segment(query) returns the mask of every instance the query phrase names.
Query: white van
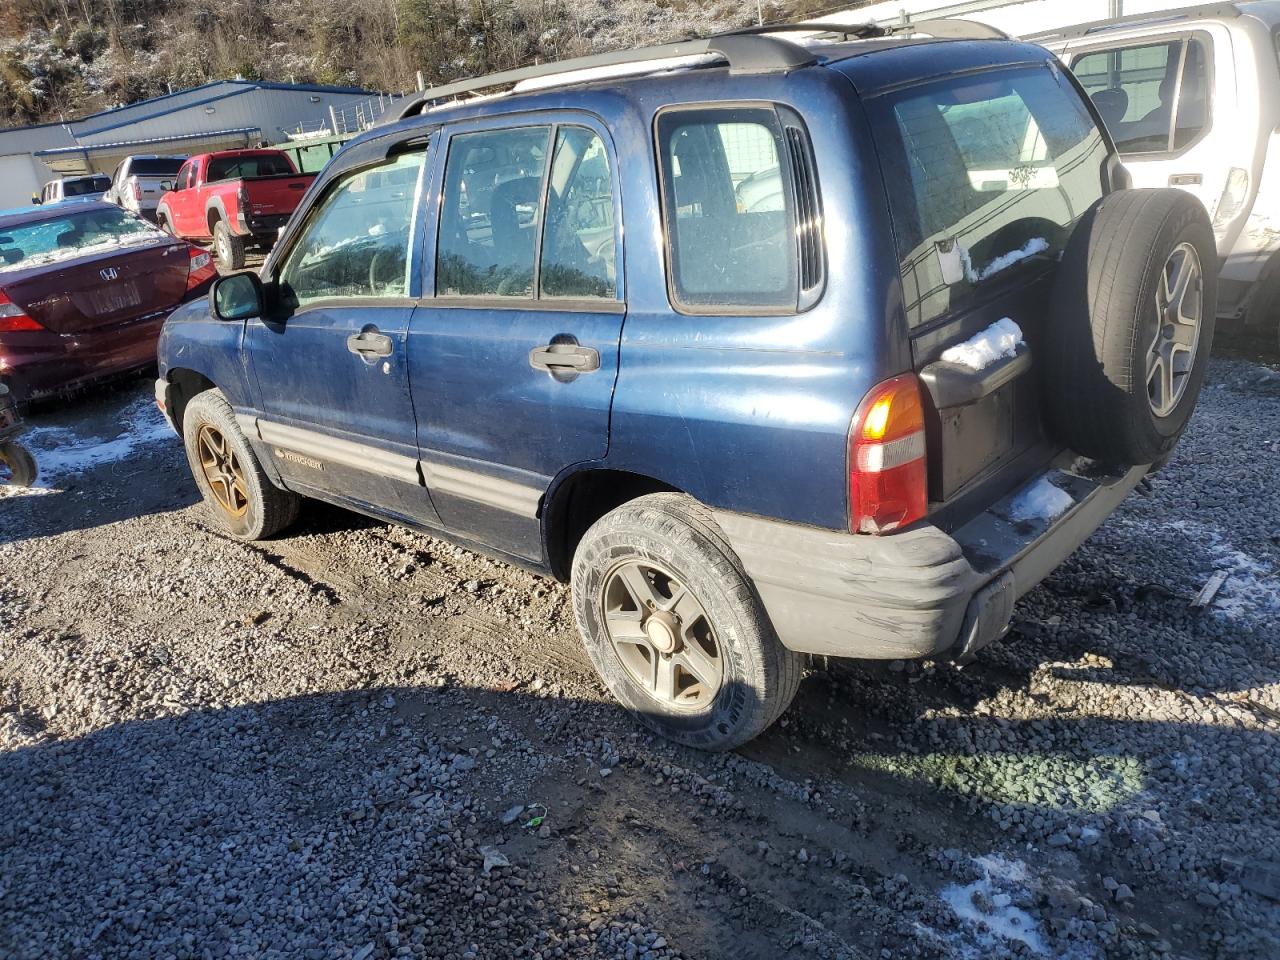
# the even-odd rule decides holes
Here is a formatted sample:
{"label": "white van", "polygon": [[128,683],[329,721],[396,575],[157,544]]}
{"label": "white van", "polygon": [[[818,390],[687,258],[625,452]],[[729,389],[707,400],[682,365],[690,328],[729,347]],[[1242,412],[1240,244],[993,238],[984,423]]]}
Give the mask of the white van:
{"label": "white van", "polygon": [[1109,20],[1028,37],[1054,51],[1069,66],[1093,100],[1112,135],[1136,187],[1179,187],[1201,198],[1211,217],[1221,263],[1218,299],[1220,316],[1264,327],[1274,336],[1280,325],[1280,1],[1217,4]]}

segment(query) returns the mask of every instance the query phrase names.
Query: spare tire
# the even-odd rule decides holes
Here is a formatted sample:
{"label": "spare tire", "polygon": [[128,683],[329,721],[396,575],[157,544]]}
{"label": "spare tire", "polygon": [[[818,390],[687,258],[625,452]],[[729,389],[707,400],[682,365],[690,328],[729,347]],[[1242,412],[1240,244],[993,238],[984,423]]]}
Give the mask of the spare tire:
{"label": "spare tire", "polygon": [[1216,245],[1206,210],[1193,195],[1174,189],[1121,190],[1103,198],[1083,216],[1070,237],[1059,270],[1040,364],[1047,418],[1054,436],[1080,454],[1112,464],[1150,464],[1171,452],[1192,414],[1204,376],[1213,337],[1216,302]]}

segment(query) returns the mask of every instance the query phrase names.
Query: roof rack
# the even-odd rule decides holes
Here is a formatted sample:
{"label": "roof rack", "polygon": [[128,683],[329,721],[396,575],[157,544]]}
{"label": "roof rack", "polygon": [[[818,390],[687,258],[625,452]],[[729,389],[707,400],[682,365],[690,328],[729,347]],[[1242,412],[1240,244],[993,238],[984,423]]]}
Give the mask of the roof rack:
{"label": "roof rack", "polygon": [[550,62],[432,87],[409,101],[400,113],[400,118],[416,115],[433,102],[492,90],[497,87],[510,87],[522,81],[576,71],[644,63],[648,61],[713,57],[728,64],[733,73],[785,73],[816,63],[815,55],[803,46],[780,38],[762,35],[727,34],[722,36],[690,40]]}
{"label": "roof rack", "polygon": [[1122,27],[1148,23],[1155,25],[1171,22],[1216,17],[1227,19],[1240,17],[1241,13],[1237,4],[1228,2],[1128,15],[1116,18],[1094,21],[1028,35],[1024,39],[1035,42],[1051,39],[1071,39]]}
{"label": "roof rack", "polygon": [[434,103],[470,94],[497,93],[526,81],[566,74],[661,61],[660,69],[672,69],[677,66],[693,67],[727,63],[731,74],[788,73],[818,62],[814,52],[805,46],[774,34],[800,32],[820,36],[833,35],[845,40],[879,38],[904,33],[919,33],[946,39],[1007,39],[1007,35],[992,27],[970,21],[939,19],[894,28],[869,23],[829,23],[810,21],[749,27],[708,37],[574,58],[519,68],[433,87],[409,99],[398,114],[398,119],[418,115]]}

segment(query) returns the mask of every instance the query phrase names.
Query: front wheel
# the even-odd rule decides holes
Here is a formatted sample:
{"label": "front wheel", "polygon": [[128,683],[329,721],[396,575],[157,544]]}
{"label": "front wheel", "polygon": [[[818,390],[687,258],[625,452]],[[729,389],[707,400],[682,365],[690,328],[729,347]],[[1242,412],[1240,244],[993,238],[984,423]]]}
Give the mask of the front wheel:
{"label": "front wheel", "polygon": [[705,507],[680,494],[655,494],[632,501],[606,515],[588,530],[574,555],[572,585],[576,622],[590,658],[613,695],[647,727],[676,742],[703,749],[726,750],[747,742],[768,728],[790,705],[802,676],[802,658],[782,646],[743,567]]}
{"label": "front wheel", "polygon": [[237,539],[252,541],[266,538],[290,525],[298,516],[300,497],[271,483],[241,430],[230,405],[218,390],[203,391],[188,402],[183,415],[183,440],[191,470],[215,525]]}

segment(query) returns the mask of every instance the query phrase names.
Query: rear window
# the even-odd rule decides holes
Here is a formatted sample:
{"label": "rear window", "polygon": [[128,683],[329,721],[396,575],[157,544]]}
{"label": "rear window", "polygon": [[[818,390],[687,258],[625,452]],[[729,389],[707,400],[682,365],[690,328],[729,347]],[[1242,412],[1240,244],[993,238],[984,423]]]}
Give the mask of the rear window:
{"label": "rear window", "polygon": [[1049,66],[996,71],[917,86],[876,99],[873,105],[901,266],[909,321],[915,326],[977,302],[1028,263],[1058,257],[1076,219],[1101,197],[1107,146],[1073,86]]}
{"label": "rear window", "polygon": [[233,179],[242,179],[249,180],[267,177],[292,174],[295,172],[286,157],[281,154],[261,154],[214,159],[209,163],[206,176],[206,182],[212,182]]}
{"label": "rear window", "polygon": [[139,158],[133,160],[130,166],[130,175],[147,176],[165,176],[175,174],[183,164],[183,160],[179,158]]}
{"label": "rear window", "polygon": [[120,247],[161,241],[169,238],[149,224],[118,209],[95,209],[90,211],[68,214],[0,229],[0,273],[12,269],[25,269],[100,252],[107,252]]}
{"label": "rear window", "polygon": [[104,176],[98,176],[64,181],[63,186],[64,197],[74,197],[105,193],[110,187],[110,179]]}
{"label": "rear window", "polygon": [[788,119],[769,107],[672,110],[660,114],[656,127],[661,168],[671,296],[676,307],[691,313],[759,312],[792,313],[812,302],[822,285],[822,254],[817,185],[807,138],[797,119]]}

